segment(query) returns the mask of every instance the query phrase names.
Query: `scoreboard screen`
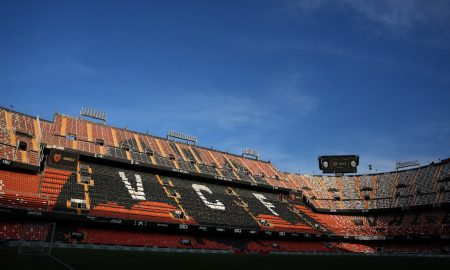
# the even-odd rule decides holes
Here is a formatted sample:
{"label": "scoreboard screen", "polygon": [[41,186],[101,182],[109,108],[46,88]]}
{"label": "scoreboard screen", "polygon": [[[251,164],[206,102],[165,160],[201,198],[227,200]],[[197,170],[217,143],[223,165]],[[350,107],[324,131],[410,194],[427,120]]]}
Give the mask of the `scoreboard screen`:
{"label": "scoreboard screen", "polygon": [[323,173],[357,173],[357,167],[359,164],[359,155],[331,155],[329,156],[319,156],[318,161],[319,159],[319,167]]}

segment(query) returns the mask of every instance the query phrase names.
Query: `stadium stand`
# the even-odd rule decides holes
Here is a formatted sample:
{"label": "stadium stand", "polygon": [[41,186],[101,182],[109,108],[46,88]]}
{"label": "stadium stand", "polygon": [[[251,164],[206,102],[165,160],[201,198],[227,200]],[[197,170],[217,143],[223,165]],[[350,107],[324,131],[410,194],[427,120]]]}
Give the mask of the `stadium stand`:
{"label": "stadium stand", "polygon": [[7,171],[0,170],[0,205],[4,207],[8,207],[26,209],[48,210],[47,209],[49,203],[48,198],[39,194],[39,188],[41,180],[39,175],[19,172]]}
{"label": "stadium stand", "polygon": [[[337,176],[293,174],[279,171],[271,163],[182,142],[140,133],[57,113],[51,122],[0,107],[0,206],[7,213],[20,215],[55,216],[73,219],[131,224],[145,222],[175,229],[202,228],[228,229],[236,234],[246,231],[270,237],[284,237],[286,232],[291,237],[304,237],[295,241],[262,238],[231,240],[218,236],[196,236],[178,233],[166,234],[86,227],[81,229],[86,236],[82,243],[210,249],[244,250],[260,252],[291,251],[321,251],[376,252],[377,248],[373,245],[342,241],[342,239],[363,240],[380,240],[394,237],[448,239],[450,222],[448,206],[450,199],[450,159],[407,170],[365,175],[353,175]],[[34,240],[42,239],[45,230],[6,220],[0,227],[0,238]],[[404,246],[397,249],[409,252],[437,251],[441,245],[430,245],[429,249]],[[303,242],[310,235],[317,237],[337,237],[341,241],[315,242]],[[395,252],[395,246],[384,245],[382,250]],[[291,191],[300,194],[298,200],[291,200]],[[19,236],[18,231],[26,232]]]}
{"label": "stadium stand", "polygon": [[75,240],[69,236],[71,232],[67,231],[63,232],[63,238],[65,242],[74,242],[92,244],[98,244],[134,246],[155,247],[163,248],[194,249],[227,250],[241,250],[245,251],[266,253],[271,251],[300,252],[314,251],[315,252],[335,252],[335,250],[330,248],[319,242],[292,241],[274,240],[276,241],[266,240],[244,240],[236,238],[227,238],[219,237],[213,240],[207,237],[182,235],[178,234],[166,234],[106,229],[78,228],[74,231],[82,236],[82,240]]}
{"label": "stadium stand", "polygon": [[81,228],[76,231],[83,233],[84,239],[80,241],[81,243],[98,244],[111,244],[133,246],[139,246],[168,248],[176,248],[221,249],[228,249],[231,247],[205,239],[190,236],[173,234],[160,234],[144,232],[127,231],[104,229]]}
{"label": "stadium stand", "polygon": [[174,191],[180,196],[179,200],[186,210],[188,216],[191,216],[202,225],[233,226],[243,228],[257,228],[257,223],[252,216],[248,209],[245,208],[234,195],[229,193],[227,187],[217,185],[200,183],[184,179],[172,178],[167,179],[173,186]]}
{"label": "stadium stand", "polygon": [[301,219],[302,218],[291,211],[290,212],[288,203],[283,200],[281,196],[276,194],[263,192],[256,192],[243,189],[234,189],[234,190],[244,203],[252,214],[258,221],[262,228],[269,227],[273,230],[311,232],[315,230],[308,226],[306,222]]}
{"label": "stadium stand", "polygon": [[38,241],[43,241],[48,237],[49,233],[49,226],[45,224],[29,226],[28,224],[24,224],[12,222],[0,222],[0,240],[15,240]]}

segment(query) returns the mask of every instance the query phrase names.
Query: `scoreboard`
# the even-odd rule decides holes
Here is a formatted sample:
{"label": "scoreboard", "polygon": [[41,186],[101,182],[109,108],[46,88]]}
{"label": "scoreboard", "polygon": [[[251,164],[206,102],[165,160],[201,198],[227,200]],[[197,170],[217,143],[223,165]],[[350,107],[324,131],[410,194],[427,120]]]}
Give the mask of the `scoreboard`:
{"label": "scoreboard", "polygon": [[357,173],[357,167],[359,164],[359,155],[329,155],[327,156],[319,156],[318,159],[319,163],[319,167],[323,173]]}

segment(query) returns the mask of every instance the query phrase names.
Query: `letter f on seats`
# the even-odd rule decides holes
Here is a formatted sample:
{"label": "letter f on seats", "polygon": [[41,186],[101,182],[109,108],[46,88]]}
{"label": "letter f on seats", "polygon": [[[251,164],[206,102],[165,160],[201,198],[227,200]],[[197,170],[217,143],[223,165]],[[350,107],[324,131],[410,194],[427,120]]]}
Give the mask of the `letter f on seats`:
{"label": "letter f on seats", "polygon": [[279,216],[279,214],[273,210],[276,207],[270,202],[264,201],[267,199],[264,195],[256,193],[253,193],[253,194],[268,210],[276,216]]}

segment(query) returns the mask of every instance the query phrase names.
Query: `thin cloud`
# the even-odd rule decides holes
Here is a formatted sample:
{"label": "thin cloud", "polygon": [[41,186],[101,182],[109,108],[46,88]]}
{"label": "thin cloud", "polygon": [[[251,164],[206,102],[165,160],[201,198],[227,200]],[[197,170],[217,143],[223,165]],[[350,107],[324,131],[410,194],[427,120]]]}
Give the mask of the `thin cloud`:
{"label": "thin cloud", "polygon": [[[154,96],[151,107],[144,105],[136,105],[132,112],[136,114],[137,119],[148,121],[147,115],[152,115],[153,122],[159,119],[165,120],[156,124],[168,128],[172,128],[175,126],[208,127],[208,129],[228,130],[229,131],[244,127],[259,127],[268,119],[270,122],[270,113],[272,112],[262,105],[262,101],[241,96],[217,94],[189,94],[191,91],[185,91],[185,93],[173,92],[171,98]],[[130,114],[129,110],[125,112],[120,112],[116,110],[117,116]]]}
{"label": "thin cloud", "polygon": [[449,35],[450,19],[450,2],[446,0],[375,0],[371,1],[351,0],[333,1],[311,0],[291,0],[284,3],[283,7],[276,11],[279,17],[281,12],[286,20],[301,19],[315,14],[322,9],[327,8],[340,9],[346,11],[350,10],[362,21],[375,25],[379,29],[373,29],[373,33],[392,32],[396,34],[401,34],[407,32],[413,28],[418,27],[435,30],[440,29],[444,29],[447,36]]}
{"label": "thin cloud", "polygon": [[344,2],[366,20],[382,26],[385,30],[397,32],[408,30],[413,27],[419,26],[424,27],[449,27],[450,5],[450,1],[436,0],[431,1],[427,0],[411,0],[407,1],[403,0],[387,0],[369,1],[345,0]]}
{"label": "thin cloud", "polygon": [[89,66],[80,62],[76,61],[62,61],[64,62],[60,62],[45,64],[41,67],[43,71],[63,73],[73,73],[73,72],[85,74],[96,74],[97,72],[96,70]]}
{"label": "thin cloud", "polygon": [[306,164],[300,156],[300,154],[296,155],[297,154],[290,154],[286,152],[288,151],[283,151],[274,145],[269,146],[265,145],[260,147],[260,153],[267,157],[276,168],[281,171],[296,173],[300,171],[304,173],[305,172],[309,172],[314,169],[306,165]]}
{"label": "thin cloud", "polygon": [[190,108],[191,112],[188,117],[196,120],[194,121],[206,122],[210,122],[224,129],[231,129],[240,126],[256,126],[261,124],[265,118],[270,112],[265,110],[263,107],[259,106],[257,101],[248,98],[229,96],[205,96],[207,95],[195,98],[202,106],[195,108]]}
{"label": "thin cloud", "polygon": [[[293,118],[285,118],[286,114],[294,116],[305,116],[317,109],[319,102],[318,98],[307,93],[301,86],[301,78],[296,75],[288,75],[281,78],[267,80],[267,88],[258,91],[250,96],[245,93],[237,94],[225,89],[217,89],[206,91],[190,91],[185,87],[168,87],[173,90],[159,90],[163,92],[172,92],[170,98],[163,96],[154,96],[151,107],[145,105],[133,107],[133,112],[139,117],[152,114],[153,119],[170,119],[170,125],[205,127],[212,129],[224,130],[232,132],[238,130],[252,130],[266,131],[275,129],[290,123]],[[116,110],[118,116],[127,114],[127,112],[120,113]],[[167,121],[163,121],[160,125],[168,125]]]}
{"label": "thin cloud", "polygon": [[391,59],[380,57],[382,56],[373,56],[346,49],[336,45],[330,44],[319,44],[315,41],[306,39],[298,40],[275,40],[272,38],[261,38],[255,37],[251,39],[248,37],[235,37],[226,39],[221,41],[235,47],[248,50],[257,51],[263,51],[275,53],[288,50],[306,52],[312,54],[326,55],[338,58],[345,59],[370,65],[380,66],[384,68],[388,66],[392,66],[396,67],[400,65]]}
{"label": "thin cloud", "polygon": [[302,74],[300,73],[291,74],[285,75],[274,83],[273,87],[275,91],[274,97],[275,96],[283,109],[289,109],[300,113],[304,115],[311,112],[316,110],[319,106],[320,100],[318,97],[308,94],[305,88],[302,84]]}

